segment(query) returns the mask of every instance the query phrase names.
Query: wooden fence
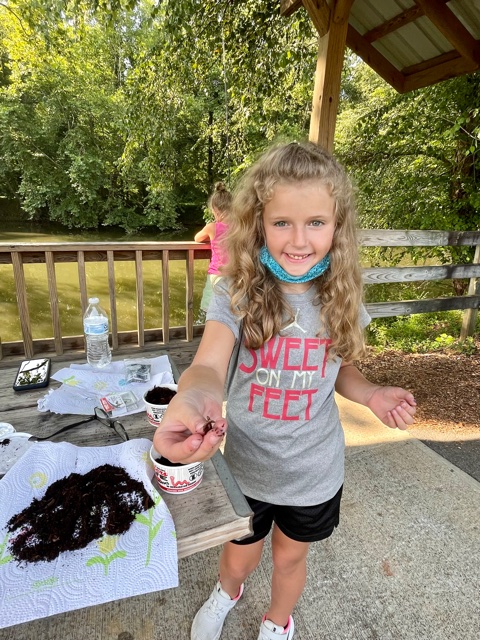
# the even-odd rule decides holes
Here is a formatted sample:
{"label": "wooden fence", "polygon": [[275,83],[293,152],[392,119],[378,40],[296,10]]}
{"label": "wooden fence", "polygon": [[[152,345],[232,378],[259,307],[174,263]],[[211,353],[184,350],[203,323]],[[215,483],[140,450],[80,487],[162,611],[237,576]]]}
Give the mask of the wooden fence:
{"label": "wooden fence", "polygon": [[[98,242],[94,243],[0,244],[0,279],[3,265],[11,265],[15,284],[20,326],[23,340],[1,343],[0,357],[21,356],[31,357],[35,354],[53,352],[59,355],[84,348],[83,335],[66,337],[62,335],[55,265],[64,262],[73,262],[78,264],[78,284],[82,314],[86,309],[88,302],[85,266],[87,262],[107,262],[112,346],[114,352],[128,346],[144,347],[146,342],[166,345],[172,340],[191,341],[203,332],[203,325],[194,325],[193,306],[194,260],[210,258],[209,245],[190,242],[155,242],[113,243]],[[363,272],[365,284],[393,283],[464,278],[470,279],[468,295],[428,299],[369,303],[366,308],[373,318],[458,309],[465,310],[461,338],[473,333],[480,300],[480,232],[408,231],[362,230],[359,235],[362,246],[391,247],[451,246],[476,246],[474,263],[437,266],[422,266],[379,268],[365,268]],[[53,338],[33,339],[24,269],[26,263],[42,263],[46,265]],[[115,265],[116,261],[133,261],[135,266],[137,326],[135,331],[118,331],[115,279]],[[155,329],[144,329],[143,264],[147,260],[161,261],[161,286],[162,326]],[[170,327],[169,314],[169,266],[171,260],[182,260],[185,264],[185,327]]]}
{"label": "wooden fence", "polygon": [[364,284],[398,283],[452,279],[470,279],[467,295],[428,299],[391,302],[368,303],[367,309],[372,318],[451,310],[465,310],[460,339],[473,334],[480,301],[480,231],[469,232],[408,230],[361,230],[360,235],[361,246],[392,247],[453,246],[476,246],[473,262],[468,264],[455,264],[436,266],[424,266],[373,268],[365,268],[363,272]]}
{"label": "wooden fence", "polygon": [[[23,340],[14,342],[2,342],[0,357],[25,354],[29,359],[36,353],[46,353],[54,351],[57,355],[84,349],[84,335],[66,337],[62,335],[55,265],[61,263],[72,262],[78,264],[78,283],[72,283],[72,287],[77,286],[79,290],[81,312],[83,316],[88,304],[87,282],[85,265],[89,262],[107,262],[110,307],[110,326],[113,352],[129,345],[144,347],[146,342],[166,344],[175,339],[183,339],[191,343],[193,337],[202,333],[203,327],[194,326],[193,303],[194,260],[210,258],[209,245],[190,242],[136,242],[132,243],[82,242],[78,243],[24,244],[0,244],[0,268],[6,264],[12,265],[17,299],[20,326]],[[53,338],[33,339],[24,268],[24,264],[46,264]],[[136,299],[131,301],[137,306],[136,331],[118,331],[115,265],[118,261],[134,262],[136,290]],[[161,270],[158,275],[161,286],[162,328],[144,330],[144,304],[143,263],[149,260],[161,261]],[[185,261],[185,327],[170,327],[170,298],[169,294],[170,278],[169,263],[176,260]]]}

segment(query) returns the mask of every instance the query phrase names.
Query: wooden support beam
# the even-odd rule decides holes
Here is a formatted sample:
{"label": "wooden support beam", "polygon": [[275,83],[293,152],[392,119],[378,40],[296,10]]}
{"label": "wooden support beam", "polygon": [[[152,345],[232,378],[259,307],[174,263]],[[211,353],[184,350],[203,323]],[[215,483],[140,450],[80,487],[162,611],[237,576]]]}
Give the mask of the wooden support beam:
{"label": "wooden support beam", "polygon": [[[319,144],[329,151],[333,151],[334,136],[339,99],[341,78],[348,26],[348,18],[352,0],[338,0],[335,4],[327,33],[319,38],[319,45],[310,128],[309,139]],[[323,20],[325,16],[323,12]]]}
{"label": "wooden support beam", "polygon": [[285,17],[289,17],[291,15],[298,9],[303,5],[302,0],[280,0],[280,14]]}
{"label": "wooden support beam", "polygon": [[386,36],[400,28],[414,21],[419,17],[423,15],[423,11],[420,6],[415,5],[374,28],[364,34],[363,37],[367,43],[371,43],[380,39]]}
{"label": "wooden support beam", "polygon": [[402,68],[401,72],[405,77],[410,76],[437,66],[450,61],[461,61],[465,62],[457,52],[452,50],[448,52],[427,60]]}
{"label": "wooden support beam", "polygon": [[424,70],[405,76],[403,86],[403,92],[406,92],[432,85],[438,82],[462,75],[474,72],[479,68],[476,64],[459,56],[456,60],[447,60],[433,67],[425,68]]}
{"label": "wooden support beam", "polygon": [[333,21],[337,23],[342,23],[346,22],[348,24],[350,13],[355,0],[336,0],[333,9]]}
{"label": "wooden support beam", "polygon": [[442,0],[415,0],[416,5],[422,8],[424,13],[435,26],[461,55],[468,60],[480,67],[480,44],[471,34],[463,24]]}
{"label": "wooden support beam", "polygon": [[360,57],[388,83],[401,93],[404,91],[404,79],[402,73],[393,65],[389,62],[349,24],[347,35],[347,44],[351,50]]}
{"label": "wooden support beam", "polygon": [[[423,8],[417,4],[403,11],[392,18],[363,34],[363,38],[369,43],[376,41],[386,36],[404,26],[416,20],[425,14]],[[441,3],[445,4],[450,0],[439,0]]]}
{"label": "wooden support beam", "polygon": [[[450,0],[414,0],[414,5],[362,35],[349,24],[345,43],[386,81],[399,92],[403,93],[434,84],[447,79],[474,72],[480,69],[480,44],[449,7]],[[348,20],[354,0],[281,0],[280,8],[282,15],[288,16],[303,5],[307,11],[321,39],[328,35],[328,39],[320,43],[317,67],[314,101],[310,135],[312,139],[318,139],[318,128],[331,120],[322,114],[322,124],[318,119],[326,101],[331,102],[332,98],[331,91],[336,88],[335,74],[338,70],[337,66],[329,67],[333,59],[332,48],[338,48],[336,40],[340,31],[336,28],[333,40],[330,31],[331,24],[342,25],[344,19]],[[422,16],[426,17],[452,45],[452,50],[430,59],[400,70],[387,60],[372,44],[382,38],[413,22]],[[329,61],[326,70],[323,65],[327,56]],[[329,109],[335,106],[331,103]]]}
{"label": "wooden support beam", "polygon": [[322,37],[328,33],[330,22],[330,9],[326,1],[327,0],[303,0],[303,4],[309,15],[320,37]]}

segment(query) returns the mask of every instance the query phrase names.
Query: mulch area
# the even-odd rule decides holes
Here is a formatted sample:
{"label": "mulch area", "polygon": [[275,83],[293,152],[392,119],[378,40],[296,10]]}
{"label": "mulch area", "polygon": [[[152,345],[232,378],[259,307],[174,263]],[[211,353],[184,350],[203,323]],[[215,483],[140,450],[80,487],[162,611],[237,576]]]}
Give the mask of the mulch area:
{"label": "mulch area", "polygon": [[359,368],[370,381],[384,385],[402,386],[413,393],[417,401],[416,428],[428,432],[454,432],[459,436],[480,434],[480,339],[478,339],[476,354],[471,355],[443,352],[424,354],[405,354],[394,351],[386,351],[380,354],[369,353],[362,361]]}

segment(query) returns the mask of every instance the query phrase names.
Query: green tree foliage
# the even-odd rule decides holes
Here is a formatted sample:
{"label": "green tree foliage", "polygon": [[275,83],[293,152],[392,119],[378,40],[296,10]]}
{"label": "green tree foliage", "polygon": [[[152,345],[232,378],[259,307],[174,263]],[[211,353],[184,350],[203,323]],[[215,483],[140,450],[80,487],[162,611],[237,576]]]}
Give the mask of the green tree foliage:
{"label": "green tree foliage", "polygon": [[[17,197],[31,218],[55,220],[73,227],[93,228],[110,224],[132,230],[144,227],[175,228],[179,213],[200,210],[215,180],[223,179],[232,186],[238,171],[250,163],[257,153],[274,139],[307,137],[318,37],[304,9],[287,19],[281,17],[277,0],[37,0],[0,0],[0,197]],[[403,95],[398,94],[352,54],[344,66],[341,108],[337,127],[336,152],[358,183],[362,226],[375,228],[479,229],[478,148],[480,126],[479,73]],[[442,261],[453,257],[442,250]]]}
{"label": "green tree foliage", "polygon": [[[344,84],[345,93],[337,125],[336,148],[337,153],[354,176],[358,186],[362,227],[368,228],[466,230],[480,229],[480,199],[479,194],[480,160],[478,153],[480,134],[480,74],[472,74],[401,95],[385,83],[368,67],[352,56],[346,68]],[[436,255],[444,262],[461,261],[461,253],[446,247],[437,249]],[[467,261],[472,252],[463,250],[463,258]],[[418,258],[426,252],[417,250],[414,257]],[[402,258],[402,252],[395,251],[396,260]]]}
{"label": "green tree foliage", "polygon": [[305,137],[309,119],[310,94],[316,55],[316,38],[305,12],[288,21],[280,17],[276,1],[179,0],[94,2],[87,0],[15,0],[1,5],[0,58],[4,71],[0,76],[0,194],[9,197],[16,195],[31,218],[55,220],[72,227],[96,227],[100,225],[119,225],[130,231],[141,227],[174,228],[179,211],[203,205],[214,180],[226,179],[272,139],[284,135]]}
{"label": "green tree foliage", "polygon": [[[115,163],[123,148],[121,125],[123,106],[115,90],[118,84],[116,65],[120,46],[113,31],[105,31],[99,23],[89,22],[89,15],[85,14],[74,21],[69,19],[56,20],[51,16],[32,12],[31,7],[23,13],[20,6],[14,14],[2,15],[5,34],[4,47],[8,49],[10,78],[0,93],[0,138],[3,171],[0,178],[5,193],[16,192],[25,210],[33,217],[44,217],[75,227],[92,227],[109,223],[109,218],[126,207],[121,177]],[[37,16],[35,29],[30,25]]]}

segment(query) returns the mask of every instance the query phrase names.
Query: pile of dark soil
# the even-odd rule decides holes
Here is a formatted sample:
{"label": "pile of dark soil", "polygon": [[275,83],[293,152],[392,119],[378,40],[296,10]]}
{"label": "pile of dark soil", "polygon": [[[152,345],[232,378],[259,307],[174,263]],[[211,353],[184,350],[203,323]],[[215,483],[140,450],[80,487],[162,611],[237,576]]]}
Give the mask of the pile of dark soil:
{"label": "pile of dark soil", "polygon": [[92,541],[106,535],[117,535],[127,531],[138,513],[148,510],[154,503],[141,482],[131,478],[123,468],[106,464],[95,468],[83,475],[74,473],[51,484],[42,499],[34,499],[27,508],[12,517],[7,524],[8,531],[14,534],[8,541],[10,552],[17,560],[27,562],[52,561],[65,551],[72,551],[86,547]]}
{"label": "pile of dark soil", "polygon": [[166,387],[159,386],[155,386],[145,394],[145,400],[151,404],[162,405],[167,405],[172,399],[176,394],[176,391]]}

